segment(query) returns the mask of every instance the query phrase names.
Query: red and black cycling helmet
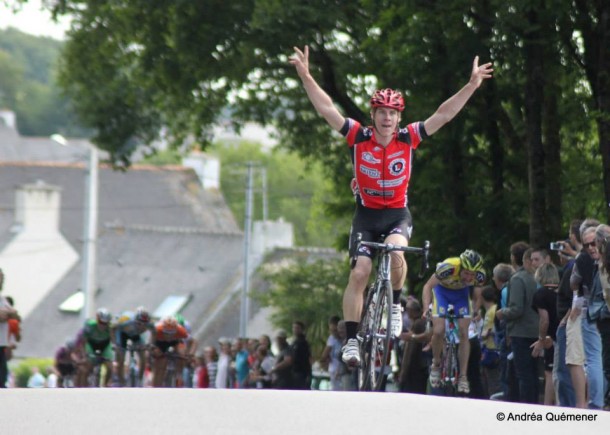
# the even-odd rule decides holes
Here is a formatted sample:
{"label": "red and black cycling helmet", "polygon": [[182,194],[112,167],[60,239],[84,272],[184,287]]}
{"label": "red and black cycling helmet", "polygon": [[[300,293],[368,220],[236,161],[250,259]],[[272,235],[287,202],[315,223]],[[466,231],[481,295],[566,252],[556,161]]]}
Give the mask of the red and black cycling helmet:
{"label": "red and black cycling helmet", "polygon": [[372,108],[376,108],[383,107],[398,110],[396,111],[402,112],[405,107],[404,98],[400,92],[389,88],[384,89],[376,90],[371,97],[370,104]]}

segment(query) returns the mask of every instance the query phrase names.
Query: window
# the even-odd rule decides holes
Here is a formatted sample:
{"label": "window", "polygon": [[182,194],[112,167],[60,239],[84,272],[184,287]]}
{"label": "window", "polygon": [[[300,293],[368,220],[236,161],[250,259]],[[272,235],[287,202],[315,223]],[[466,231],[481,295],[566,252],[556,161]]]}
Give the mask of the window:
{"label": "window", "polygon": [[168,316],[173,316],[177,314],[189,303],[192,298],[191,294],[186,295],[170,295],[157,307],[152,316],[155,318],[162,318]]}

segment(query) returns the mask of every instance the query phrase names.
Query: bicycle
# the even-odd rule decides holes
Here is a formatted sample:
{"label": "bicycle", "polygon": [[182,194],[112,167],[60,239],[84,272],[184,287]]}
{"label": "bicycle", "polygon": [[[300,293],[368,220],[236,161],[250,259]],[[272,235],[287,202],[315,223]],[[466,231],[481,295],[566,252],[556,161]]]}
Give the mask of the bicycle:
{"label": "bicycle", "polygon": [[139,345],[135,345],[130,339],[127,344],[126,351],[129,355],[129,362],[127,376],[127,380],[128,386],[132,388],[139,387],[139,367],[136,355],[140,350],[145,349],[145,346]]}
{"label": "bicycle", "polygon": [[[102,375],[102,369],[109,360],[103,356],[101,350],[97,349],[94,352],[92,360],[93,367],[87,378],[87,383],[89,387],[101,387]],[[111,373],[105,373],[105,376],[111,376]]]}
{"label": "bicycle", "polygon": [[418,254],[423,257],[420,274],[421,277],[428,268],[428,260],[430,243],[426,240],[423,248],[381,243],[362,241],[362,235],[358,233],[356,239],[357,247],[366,246],[379,251],[375,278],[366,295],[357,337],[360,349],[360,364],[358,368],[358,387],[360,391],[380,391],[384,383],[386,368],[390,354],[392,290],[391,281],[391,252],[397,251]]}
{"label": "bicycle", "polygon": [[446,322],[445,333],[445,344],[441,361],[441,386],[445,396],[454,396],[457,391],[457,387],[459,376],[458,352],[459,336],[459,332],[457,320],[463,316],[455,314],[454,305],[448,305],[446,315],[440,316],[445,318]]}
{"label": "bicycle", "polygon": [[176,379],[178,363],[179,360],[186,360],[187,358],[183,356],[172,346],[170,346],[164,356],[167,360],[167,364],[163,383],[164,387],[173,388],[178,387],[182,385],[177,385]]}

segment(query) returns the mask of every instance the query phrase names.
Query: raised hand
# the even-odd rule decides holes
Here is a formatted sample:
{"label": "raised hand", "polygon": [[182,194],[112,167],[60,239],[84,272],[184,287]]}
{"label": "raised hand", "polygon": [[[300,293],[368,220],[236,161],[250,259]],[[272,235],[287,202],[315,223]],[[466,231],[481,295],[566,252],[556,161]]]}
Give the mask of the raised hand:
{"label": "raised hand", "polygon": [[309,74],[309,47],[305,46],[302,52],[298,47],[293,47],[295,52],[291,58],[290,56],[289,62],[294,65],[296,69],[299,76],[302,77]]}
{"label": "raised hand", "polygon": [[493,68],[491,67],[493,63],[486,63],[480,66],[478,65],[479,60],[479,56],[475,56],[473,61],[473,65],[471,75],[469,82],[478,88],[484,80],[492,77]]}

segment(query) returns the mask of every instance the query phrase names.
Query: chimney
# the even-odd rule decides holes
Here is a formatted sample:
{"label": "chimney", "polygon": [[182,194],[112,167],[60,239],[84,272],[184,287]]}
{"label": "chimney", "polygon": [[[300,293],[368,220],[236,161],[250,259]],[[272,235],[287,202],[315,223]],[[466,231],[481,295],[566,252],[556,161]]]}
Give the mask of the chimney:
{"label": "chimney", "polygon": [[50,185],[40,180],[34,183],[22,185],[17,188],[16,195],[16,201],[15,220],[21,231],[42,234],[57,233],[59,229],[61,187]]}
{"label": "chimney", "polygon": [[14,112],[10,110],[6,109],[0,109],[0,125],[4,125],[14,130],[16,130],[17,129],[16,124],[16,116]]}
{"label": "chimney", "polygon": [[197,153],[192,153],[187,157],[183,158],[183,166],[191,168],[196,172],[204,189],[220,189],[220,163],[218,159],[203,153]]}

